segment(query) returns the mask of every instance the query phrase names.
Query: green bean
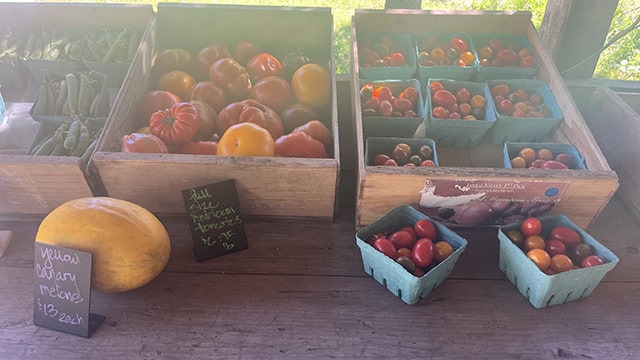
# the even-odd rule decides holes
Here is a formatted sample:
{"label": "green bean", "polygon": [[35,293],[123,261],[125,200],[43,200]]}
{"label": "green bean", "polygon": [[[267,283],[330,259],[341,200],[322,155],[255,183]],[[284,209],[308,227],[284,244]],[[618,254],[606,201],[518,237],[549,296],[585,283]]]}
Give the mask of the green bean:
{"label": "green bean", "polygon": [[78,115],[89,115],[90,107],[92,99],[90,98],[91,94],[91,90],[89,82],[89,77],[84,73],[80,75],[80,83],[78,97],[77,107],[77,111]]}
{"label": "green bean", "polygon": [[77,117],[71,124],[69,129],[65,137],[64,144],[64,148],[68,150],[73,150],[78,143],[80,134],[80,128],[83,122]]}
{"label": "green bean", "polygon": [[78,97],[79,87],[78,80],[75,75],[76,74],[71,73],[67,73],[65,76],[67,87],[67,102],[71,114],[77,114],[78,106]]}
{"label": "green bean", "polygon": [[66,80],[64,79],[58,83],[59,85],[59,89],[55,104],[55,115],[59,115],[63,114],[63,108],[65,104],[67,96],[67,91]]}
{"label": "green bean", "polygon": [[77,142],[71,153],[71,156],[81,156],[84,152],[89,144],[91,139],[90,132],[87,126],[82,122],[80,122],[78,135]]}

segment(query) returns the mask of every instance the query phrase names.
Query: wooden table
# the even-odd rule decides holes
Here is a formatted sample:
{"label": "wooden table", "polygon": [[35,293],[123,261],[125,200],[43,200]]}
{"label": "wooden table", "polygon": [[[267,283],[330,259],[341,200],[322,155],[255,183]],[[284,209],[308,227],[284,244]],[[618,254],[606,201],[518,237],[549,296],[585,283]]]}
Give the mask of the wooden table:
{"label": "wooden table", "polygon": [[541,309],[533,308],[498,268],[498,242],[495,229],[457,231],[470,242],[449,278],[439,287],[415,305],[406,305],[365,273],[355,241],[354,208],[348,204],[339,208],[333,223],[295,222],[246,222],[249,249],[202,262],[195,262],[187,223],[184,217],[161,218],[171,235],[172,255],[166,270],[147,286],[125,293],[93,293],[91,311],[107,318],[89,340],[33,325],[33,241],[40,219],[0,223],[0,229],[13,229],[15,237],[0,262],[0,359],[352,359],[549,359],[564,358],[587,359],[640,359],[640,269],[638,235],[640,227],[615,197],[588,231],[620,257],[620,263],[604,279],[590,296],[581,300]]}

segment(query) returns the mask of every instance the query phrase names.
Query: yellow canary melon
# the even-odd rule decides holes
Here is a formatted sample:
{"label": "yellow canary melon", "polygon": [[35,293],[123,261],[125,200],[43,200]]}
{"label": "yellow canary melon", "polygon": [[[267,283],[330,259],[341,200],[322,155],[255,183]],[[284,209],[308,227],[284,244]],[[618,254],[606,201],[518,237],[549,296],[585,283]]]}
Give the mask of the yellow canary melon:
{"label": "yellow canary melon", "polygon": [[170,256],[170,238],[164,226],[155,215],[143,207],[129,201],[108,197],[89,197],[71,200],[61,205],[49,213],[40,224],[34,241],[43,243],[92,253],[93,262],[92,273],[92,287],[96,290],[106,292],[122,292],[135,289],[148,283],[159,275],[166,265]]}

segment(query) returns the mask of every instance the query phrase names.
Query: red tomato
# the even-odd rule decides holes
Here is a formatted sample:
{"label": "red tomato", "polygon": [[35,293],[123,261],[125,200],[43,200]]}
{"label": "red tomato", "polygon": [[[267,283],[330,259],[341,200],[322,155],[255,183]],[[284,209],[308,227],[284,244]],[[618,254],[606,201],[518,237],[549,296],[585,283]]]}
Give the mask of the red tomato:
{"label": "red tomato", "polygon": [[223,88],[231,101],[237,101],[245,99],[249,92],[251,86],[250,75],[243,66],[232,58],[222,58],[212,64],[209,70],[209,79]]}
{"label": "red tomato", "polygon": [[153,78],[157,79],[164,74],[172,70],[181,70],[187,72],[192,72],[194,63],[193,56],[190,51],[180,48],[171,48],[159,52],[154,59],[151,71]]}
{"label": "red tomato", "polygon": [[566,247],[564,243],[559,240],[551,238],[545,242],[545,250],[548,252],[550,256],[553,256],[557,254],[565,254],[566,252]]}
{"label": "red tomato", "polygon": [[401,99],[408,99],[412,104],[416,104],[418,101],[418,95],[419,97],[418,91],[415,87],[411,86],[409,86],[399,94],[398,98]]}
{"label": "red tomato", "polygon": [[213,141],[198,141],[196,142],[190,141],[181,146],[176,153],[185,154],[208,155],[217,155],[217,149],[218,143]]}
{"label": "red tomato", "polygon": [[520,231],[524,236],[525,238],[529,236],[535,235],[539,235],[542,230],[542,224],[539,219],[533,217],[529,217],[524,219],[520,227]]}
{"label": "red tomato", "polygon": [[199,124],[200,124],[196,133],[193,137],[191,141],[197,141],[210,140],[213,135],[216,131],[216,127],[217,115],[216,111],[207,103],[201,100],[193,100],[190,102],[196,106],[199,120]]}
{"label": "red tomato", "polygon": [[415,223],[413,227],[416,233],[419,238],[428,238],[432,240],[436,240],[437,230],[435,226],[432,222],[427,219],[420,219]]}
{"label": "red tomato", "polygon": [[121,143],[121,151],[125,152],[148,153],[168,153],[168,149],[165,143],[159,138],[150,134],[133,133],[123,136]]}
{"label": "red tomato", "polygon": [[200,124],[197,107],[194,104],[186,102],[180,102],[165,110],[158,111],[151,116],[150,123],[150,132],[161,139],[165,143],[170,146],[181,145],[191,140],[196,133]]}
{"label": "red tomato", "polygon": [[137,102],[136,120],[139,126],[148,126],[151,115],[157,111],[167,109],[176,103],[181,102],[181,98],[172,92],[160,90],[153,90],[144,94]]}
{"label": "red tomato", "polygon": [[562,242],[568,247],[574,247],[582,242],[582,238],[580,234],[576,231],[571,228],[563,226],[556,226],[551,231],[550,238],[558,240]]}
{"label": "red tomato", "polygon": [[223,88],[212,81],[202,81],[195,84],[190,90],[188,100],[201,100],[207,103],[217,112],[229,104],[229,100]]}
{"label": "red tomato", "polygon": [[320,158],[328,158],[328,155],[323,144],[306,133],[301,131],[299,131],[278,137],[275,142],[275,156],[284,157]]}
{"label": "red tomato", "polygon": [[428,267],[433,260],[433,241],[429,238],[419,238],[415,243],[412,250],[411,258],[416,265],[422,267]]}
{"label": "red tomato", "polygon": [[391,100],[393,97],[393,93],[389,86],[382,85],[374,89],[373,97],[378,98],[380,101],[385,100]]}
{"label": "red tomato", "polygon": [[301,126],[312,120],[318,119],[319,117],[318,113],[312,108],[306,105],[298,103],[295,103],[290,105],[280,112],[279,115],[283,124],[285,133],[288,133],[297,127]]}
{"label": "red tomato", "polygon": [[319,120],[312,120],[296,128],[291,132],[302,131],[306,133],[315,139],[319,141],[324,145],[326,149],[330,149],[333,142],[331,131]]}
{"label": "red tomato", "polygon": [[412,234],[408,232],[403,230],[398,230],[389,235],[388,239],[393,243],[396,249],[405,248],[411,248],[413,244],[413,239]]}
{"label": "red tomato", "polygon": [[219,133],[222,134],[232,125],[245,122],[252,122],[268,130],[271,134],[273,139],[276,139],[283,135],[284,132],[282,123],[278,114],[270,108],[252,99],[247,99],[242,101],[231,103],[218,114],[217,122],[216,126]]}
{"label": "red tomato", "polygon": [[467,51],[467,46],[466,42],[462,38],[456,37],[455,37],[450,40],[450,46],[454,49],[460,54],[466,51]]}
{"label": "red tomato", "polygon": [[261,49],[259,45],[253,42],[249,41],[241,41],[234,47],[233,52],[233,56],[240,64],[244,65],[253,57],[261,52]]}
{"label": "red tomato", "polygon": [[581,262],[581,267],[588,267],[600,265],[604,264],[604,262],[599,256],[595,255],[587,255]]}
{"label": "red tomato", "polygon": [[458,104],[467,103],[470,101],[471,97],[470,91],[465,87],[460,87],[456,92],[456,96],[457,102]]}
{"label": "red tomato", "polygon": [[209,69],[213,63],[220,59],[225,58],[231,58],[232,56],[226,47],[222,45],[212,45],[202,49],[198,54],[197,59],[197,64],[200,75],[206,78],[210,76]]}
{"label": "red tomato", "polygon": [[417,239],[417,235],[415,231],[412,226],[405,226],[400,229],[401,230],[406,231],[410,233],[412,237],[412,245]]}
{"label": "red tomato", "polygon": [[246,63],[245,67],[247,71],[250,75],[252,81],[256,81],[267,76],[275,75],[279,76],[281,73],[282,66],[279,60],[274,56],[268,53],[263,52],[254,56]]}
{"label": "red tomato", "polygon": [[261,77],[257,82],[252,85],[249,91],[248,97],[257,101],[271,108],[278,113],[287,108],[291,103],[293,99],[293,94],[289,82],[280,76],[274,75]]}
{"label": "red tomato", "polygon": [[446,108],[457,103],[457,100],[454,94],[449,91],[445,89],[435,91],[432,95],[432,100],[433,104],[437,106],[441,106]]}
{"label": "red tomato", "polygon": [[390,258],[395,260],[397,257],[397,251],[392,242],[390,241],[386,238],[382,237],[383,238],[379,238],[374,241],[374,248],[381,252]]}

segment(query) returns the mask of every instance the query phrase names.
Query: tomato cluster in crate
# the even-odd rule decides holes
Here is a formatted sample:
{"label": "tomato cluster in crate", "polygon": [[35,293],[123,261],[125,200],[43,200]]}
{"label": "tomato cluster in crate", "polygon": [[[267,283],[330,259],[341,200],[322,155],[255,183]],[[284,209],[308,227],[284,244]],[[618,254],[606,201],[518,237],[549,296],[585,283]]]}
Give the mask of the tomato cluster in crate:
{"label": "tomato cluster in crate", "polygon": [[473,65],[476,59],[476,56],[471,45],[469,38],[463,35],[455,35],[447,36],[434,34],[430,34],[420,38],[417,43],[418,57],[418,62],[420,66],[453,65],[464,67]]}
{"label": "tomato cluster in crate", "polygon": [[507,79],[532,78],[538,69],[538,65],[534,51],[526,36],[514,34],[472,34],[471,36],[475,45],[479,63],[478,72],[476,75],[477,80],[482,81],[496,79]]}
{"label": "tomato cluster in crate", "polygon": [[548,106],[544,103],[544,99],[540,93],[534,90],[530,91],[521,87],[513,87],[506,83],[499,83],[491,86],[490,91],[498,114],[503,116],[537,118],[551,117],[552,113]]}
{"label": "tomato cluster in crate", "polygon": [[498,235],[500,246],[499,266],[523,296],[527,297],[530,303],[537,308],[564,303],[589,296],[608,271],[612,270],[619,260],[617,256],[585,231],[577,226],[565,215],[551,215],[540,217],[529,217],[520,222],[499,227]]}
{"label": "tomato cluster in crate", "polygon": [[362,106],[361,111],[363,117],[377,116],[388,117],[408,117],[413,118],[418,117],[419,107],[420,92],[418,87],[408,84],[405,86],[395,89],[395,93],[389,84],[376,84],[368,82],[361,85],[360,92],[361,102]]}
{"label": "tomato cluster in crate", "polygon": [[399,79],[409,79],[414,75],[416,67],[416,60],[415,49],[413,48],[412,37],[408,34],[370,34],[361,36],[358,40],[358,63],[360,67],[360,73],[362,78],[370,80]]}
{"label": "tomato cluster in crate", "polygon": [[414,208],[408,205],[402,205],[391,210],[371,224],[356,233],[357,244],[361,252],[365,272],[372,276],[377,282],[385,286],[388,290],[408,304],[412,304],[425,297],[445,280],[466,247],[467,241],[445,226],[431,219]]}
{"label": "tomato cluster in crate", "polygon": [[510,168],[532,168],[565,170],[570,169],[586,169],[583,159],[574,146],[568,144],[548,143],[513,143],[507,142],[505,145],[505,167]]}
{"label": "tomato cluster in crate", "polygon": [[433,167],[437,166],[434,155],[433,144],[425,143],[418,146],[412,146],[402,139],[398,142],[394,144],[390,151],[385,152],[381,152],[374,154],[372,165],[389,166],[402,166],[413,167],[418,166],[429,167]]}
{"label": "tomato cluster in crate", "polygon": [[201,48],[197,54],[182,48],[171,48],[160,51],[155,57],[151,71],[152,88],[138,100],[136,120],[140,129],[122,138],[122,151],[239,156],[272,156],[318,158],[328,158],[332,151],[332,134],[327,124],[327,109],[332,97],[332,76],[327,69],[298,50],[293,49],[279,58],[255,42],[243,40],[230,47],[222,44],[214,44]]}
{"label": "tomato cluster in crate", "polygon": [[[429,81],[428,85],[430,97],[431,117],[439,119],[456,119],[471,120],[486,119],[486,113],[487,101],[483,88],[473,89],[473,93],[463,83],[453,91],[445,88],[442,80],[439,81],[434,79]],[[451,82],[452,86],[456,82]]]}

